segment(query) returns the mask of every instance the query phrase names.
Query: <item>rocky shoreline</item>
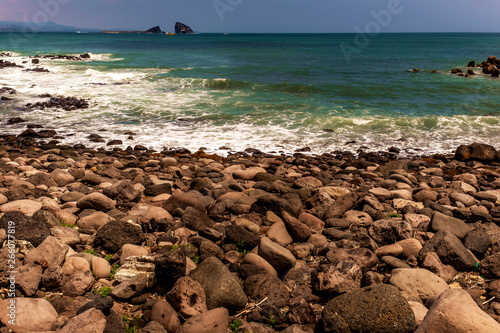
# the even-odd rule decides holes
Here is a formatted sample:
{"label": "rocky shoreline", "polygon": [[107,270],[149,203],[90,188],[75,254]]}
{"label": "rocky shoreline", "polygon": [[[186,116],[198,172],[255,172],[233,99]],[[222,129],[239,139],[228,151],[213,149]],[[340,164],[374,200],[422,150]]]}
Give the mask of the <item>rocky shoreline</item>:
{"label": "rocky shoreline", "polygon": [[[0,250],[1,322],[0,332],[74,332],[252,332],[442,332],[447,330],[483,332],[500,331],[500,206],[500,153],[490,146],[479,144],[459,147],[455,154],[401,161],[377,154],[355,157],[351,155],[293,156],[272,156],[255,151],[222,157],[184,150],[152,152],[141,146],[127,150],[98,150],[36,142],[25,136],[0,137],[0,233],[4,247]],[[15,293],[16,306],[15,327],[10,322],[8,307]],[[12,276],[12,249],[15,248],[15,282]]]}
{"label": "rocky shoreline", "polygon": [[[180,149],[154,151],[141,144],[121,149],[122,140],[107,140],[96,133],[89,136],[89,141],[107,145],[100,148],[61,144],[61,134],[17,117],[5,122],[22,133],[0,135],[0,297],[0,332],[127,332],[237,333],[374,332],[500,332],[500,153],[494,147],[479,143],[459,146],[454,154],[398,159],[399,148],[377,153],[338,151],[317,156],[306,155],[311,149],[304,148],[291,155],[271,155],[252,148],[222,156]],[[37,96],[48,100],[22,105],[23,111],[49,109],[69,111],[90,107],[84,98],[43,95]],[[89,54],[78,56],[40,55],[30,61],[38,67],[40,59],[87,60]],[[8,104],[17,90],[3,86],[0,93]],[[0,67],[19,66],[0,59]],[[30,69],[45,72],[42,67]]]}

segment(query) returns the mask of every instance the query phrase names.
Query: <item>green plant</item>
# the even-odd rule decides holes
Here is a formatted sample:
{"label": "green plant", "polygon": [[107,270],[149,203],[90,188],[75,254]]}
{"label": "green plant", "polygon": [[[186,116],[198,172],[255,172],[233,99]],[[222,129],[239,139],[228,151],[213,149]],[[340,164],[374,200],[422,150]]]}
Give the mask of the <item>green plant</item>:
{"label": "green plant", "polygon": [[246,255],[249,251],[245,248],[246,246],[246,239],[242,239],[244,240],[239,241],[236,243],[237,247],[236,251],[243,253],[243,255]]}
{"label": "green plant", "polygon": [[179,246],[176,244],[175,244],[170,248],[170,252],[172,252],[178,248]]}
{"label": "green plant", "polygon": [[274,327],[276,323],[276,319],[274,317],[270,316],[269,318],[270,324],[268,326],[272,328],[274,328]]}
{"label": "green plant", "polygon": [[236,332],[241,325],[242,325],[241,321],[235,318],[231,321],[231,322],[229,326],[230,331],[232,331],[233,333],[237,333]]}
{"label": "green plant", "polygon": [[387,218],[400,218],[400,215],[397,213],[392,213],[388,215],[387,214]]}
{"label": "green plant", "polygon": [[108,254],[105,258],[105,260],[110,261],[113,256],[112,254]]}
{"label": "green plant", "polygon": [[120,266],[119,264],[115,264],[112,268],[110,274],[110,279],[113,279],[115,275],[116,272]]}
{"label": "green plant", "polygon": [[78,226],[74,225],[68,224],[64,222],[61,222],[61,225],[65,227],[75,228]]}
{"label": "green plant", "polygon": [[88,250],[84,250],[84,253],[88,253],[93,255],[97,255],[97,253],[92,249]]}
{"label": "green plant", "polygon": [[139,328],[138,328],[135,326],[128,326],[126,329],[126,333],[134,333],[138,332]]}
{"label": "green plant", "polygon": [[195,255],[192,259],[195,264],[198,264],[199,260],[200,256],[199,258],[199,255]]}
{"label": "green plant", "polygon": [[102,298],[106,297],[111,293],[112,289],[111,287],[102,287],[100,290],[100,294]]}

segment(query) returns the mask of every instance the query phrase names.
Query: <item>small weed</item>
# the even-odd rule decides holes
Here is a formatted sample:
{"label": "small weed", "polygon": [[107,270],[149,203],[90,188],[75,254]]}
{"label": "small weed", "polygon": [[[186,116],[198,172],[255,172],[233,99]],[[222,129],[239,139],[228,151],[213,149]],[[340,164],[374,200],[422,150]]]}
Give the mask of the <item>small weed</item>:
{"label": "small weed", "polygon": [[110,279],[113,279],[115,275],[116,272],[120,266],[119,264],[115,264],[112,268],[110,274]]}
{"label": "small weed", "polygon": [[111,293],[112,289],[111,287],[102,287],[100,291],[100,294],[102,298],[106,297]]}
{"label": "small weed", "polygon": [[400,218],[400,215],[397,213],[392,213],[388,215],[387,214],[387,218]]}
{"label": "small weed", "polygon": [[276,319],[274,317],[270,316],[269,318],[270,324],[268,326],[272,328],[274,328],[274,327],[276,323]]}
{"label": "small weed", "polygon": [[64,222],[62,222],[61,225],[65,227],[75,228],[78,226],[74,225],[68,224]]}
{"label": "small weed", "polygon": [[126,328],[126,333],[135,333],[139,331],[139,330],[140,329],[135,326],[130,326]]}
{"label": "small weed", "polygon": [[108,254],[105,258],[105,260],[110,261],[113,256],[112,254]]}
{"label": "small weed", "polygon": [[175,244],[170,248],[170,252],[172,252],[176,250],[179,246],[176,244]]}
{"label": "small weed", "polygon": [[84,250],[84,253],[88,253],[93,255],[97,255],[97,253],[92,249],[88,250]]}
{"label": "small weed", "polygon": [[239,241],[236,243],[237,247],[236,251],[243,253],[243,255],[245,255],[250,252],[245,248],[246,246],[246,239],[242,239],[244,240]]}
{"label": "small weed", "polygon": [[241,325],[242,325],[241,321],[235,318],[235,319],[232,320],[229,326],[230,331],[232,331],[233,333],[237,333],[236,332]]}
{"label": "small weed", "polygon": [[199,262],[199,257],[200,259],[199,255],[195,255],[192,259],[195,264],[198,264]]}

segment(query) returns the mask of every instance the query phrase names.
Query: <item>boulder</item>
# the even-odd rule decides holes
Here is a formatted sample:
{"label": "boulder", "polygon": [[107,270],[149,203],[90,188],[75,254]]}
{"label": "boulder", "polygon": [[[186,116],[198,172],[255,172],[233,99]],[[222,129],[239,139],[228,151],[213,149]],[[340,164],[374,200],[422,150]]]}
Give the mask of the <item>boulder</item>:
{"label": "boulder", "polygon": [[103,194],[96,192],[87,195],[81,198],[77,201],[77,207],[82,210],[87,209],[94,209],[100,211],[109,211],[115,208],[115,202]]}
{"label": "boulder", "polygon": [[97,232],[95,236],[94,246],[99,247],[114,253],[118,251],[126,244],[140,245],[146,238],[140,226],[129,222],[121,221],[111,221],[100,228]]}
{"label": "boulder", "polygon": [[34,213],[42,208],[42,204],[38,202],[31,200],[15,200],[17,201],[12,201],[4,204],[0,206],[0,212],[3,213],[14,212],[18,212],[31,217]]}
{"label": "boulder", "polygon": [[15,227],[15,234],[16,240],[25,240],[29,242],[36,247],[40,245],[51,233],[49,227],[45,223],[36,221],[32,218],[27,216],[20,212],[8,212],[3,215],[0,219],[0,229],[5,229],[6,231],[10,228]]}
{"label": "boulder", "polygon": [[103,190],[103,194],[108,197],[115,200],[123,202],[127,202],[136,201],[141,198],[141,193],[134,188],[134,186],[130,180],[126,179],[127,180],[121,180],[117,182],[112,185],[107,187]]}
{"label": "boulder", "polygon": [[89,263],[86,259],[77,257],[68,257],[65,262],[62,268],[63,276],[62,285],[61,290],[64,295],[71,296],[79,296],[84,294],[90,287],[94,280],[91,272]]}
{"label": "boulder", "polygon": [[167,301],[160,300],[155,303],[151,309],[150,318],[151,321],[155,321],[163,325],[168,333],[174,333],[178,330],[181,325],[180,320],[175,310]]}
{"label": "boulder", "polygon": [[[0,302],[0,319],[3,324],[17,333],[33,331],[50,331],[58,316],[57,312],[51,304],[45,298],[10,298]],[[15,314],[12,313],[11,308],[15,306]],[[16,320],[14,322],[10,321],[14,319]]]}
{"label": "boulder", "polygon": [[275,243],[267,237],[262,237],[258,249],[258,255],[260,256],[274,267],[279,274],[280,274],[290,269],[295,265],[296,259],[290,251],[279,245]]}
{"label": "boulder", "polygon": [[200,263],[198,267],[190,273],[190,277],[201,285],[205,291],[207,300],[207,307],[209,310],[221,307],[227,308],[231,312],[235,312],[244,309],[248,300],[236,277],[230,272],[220,260],[215,257],[209,257]]}
{"label": "boulder", "polygon": [[229,313],[227,309],[223,308],[216,308],[189,318],[180,328],[177,333],[228,333],[229,317]]}
{"label": "boulder", "polygon": [[442,293],[433,304],[417,330],[416,333],[439,333],[443,332],[466,333],[472,332],[477,333],[483,333],[500,332],[500,324],[487,314],[483,312],[467,291],[459,289],[451,289]]}
{"label": "boulder", "polygon": [[173,287],[166,295],[167,301],[185,318],[192,317],[207,311],[206,296],[204,289],[198,282],[189,277],[185,276],[177,280]]}
{"label": "boulder", "polygon": [[432,238],[425,243],[419,255],[420,261],[424,260],[426,253],[431,252],[435,252],[444,264],[450,265],[459,271],[473,271],[476,266],[476,261],[472,254],[467,250],[458,237],[449,231],[441,230],[436,233]]}
{"label": "boulder", "polygon": [[442,279],[433,273],[425,269],[419,269],[402,268],[398,269],[394,269],[391,274],[390,284],[411,295],[416,295],[425,300],[433,296],[438,296],[444,291],[448,289],[447,283]]}
{"label": "boulder", "polygon": [[59,333],[69,333],[82,332],[103,333],[107,325],[106,318],[103,313],[95,308],[92,308],[74,317],[70,318],[66,324],[55,332]]}
{"label": "boulder", "polygon": [[53,265],[58,266],[62,264],[69,249],[69,247],[60,243],[56,238],[52,236],[48,236],[38,247],[34,249],[27,253],[24,259],[24,264],[35,264],[47,266],[51,266]]}
{"label": "boulder", "polygon": [[326,212],[325,219],[336,218],[343,216],[346,212],[352,209],[355,205],[358,199],[355,193],[350,192],[350,193],[345,194],[340,197],[330,206]]}
{"label": "boulder", "polygon": [[432,231],[437,232],[441,230],[445,230],[450,232],[462,240],[465,236],[472,228],[463,221],[459,219],[443,214],[437,211],[435,211],[432,218],[431,222],[429,226]]}
{"label": "boulder", "polygon": [[414,331],[416,327],[414,314],[412,309],[406,300],[398,289],[389,285],[379,285],[364,288],[360,290],[351,292],[337,297],[328,302],[323,311],[322,321],[317,325],[326,333],[343,332],[360,333],[364,332],[377,333],[410,333]]}
{"label": "boulder", "polygon": [[286,286],[278,277],[265,274],[256,274],[248,277],[244,282],[244,289],[247,296],[258,302],[267,297],[266,305],[272,304],[279,308],[286,306],[289,301],[289,293]]}

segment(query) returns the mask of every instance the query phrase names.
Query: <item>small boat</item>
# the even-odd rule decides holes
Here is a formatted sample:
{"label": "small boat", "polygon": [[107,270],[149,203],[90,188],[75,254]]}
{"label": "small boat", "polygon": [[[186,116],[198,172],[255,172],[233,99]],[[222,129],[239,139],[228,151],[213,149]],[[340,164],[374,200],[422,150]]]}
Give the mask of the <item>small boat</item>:
{"label": "small boat", "polygon": [[173,36],[176,34],[174,33],[168,32],[164,33],[168,36]]}

